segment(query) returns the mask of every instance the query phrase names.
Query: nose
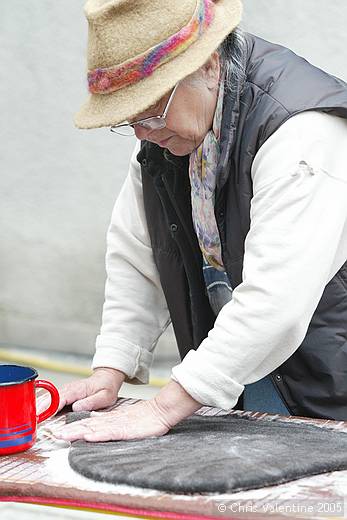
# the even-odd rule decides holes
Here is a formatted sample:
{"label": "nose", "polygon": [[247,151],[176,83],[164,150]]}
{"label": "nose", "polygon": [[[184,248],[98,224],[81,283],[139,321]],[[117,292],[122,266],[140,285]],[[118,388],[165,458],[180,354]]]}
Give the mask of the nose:
{"label": "nose", "polygon": [[147,140],[149,135],[152,131],[153,130],[144,127],[140,125],[134,125],[134,129],[136,137],[140,140]]}

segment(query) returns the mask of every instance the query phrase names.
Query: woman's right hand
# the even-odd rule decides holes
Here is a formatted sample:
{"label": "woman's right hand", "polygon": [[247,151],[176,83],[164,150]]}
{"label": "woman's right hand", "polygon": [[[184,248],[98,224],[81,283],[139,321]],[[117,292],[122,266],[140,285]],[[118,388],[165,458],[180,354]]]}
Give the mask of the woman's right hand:
{"label": "woman's right hand", "polygon": [[[72,404],[73,411],[88,411],[106,408],[116,403],[119,390],[126,376],[123,372],[112,368],[101,367],[94,370],[92,375],[86,378],[70,382],[59,388],[60,401],[57,413],[66,405]],[[49,406],[50,397],[46,395],[38,399],[37,404],[38,414]]]}

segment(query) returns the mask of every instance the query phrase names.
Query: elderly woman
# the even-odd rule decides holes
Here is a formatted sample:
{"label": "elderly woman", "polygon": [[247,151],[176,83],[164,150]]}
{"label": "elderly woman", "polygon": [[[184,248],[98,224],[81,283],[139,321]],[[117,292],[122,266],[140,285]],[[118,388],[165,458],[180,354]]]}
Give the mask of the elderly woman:
{"label": "elderly woman", "polygon": [[65,439],[99,441],[160,436],[203,405],[229,409],[234,407],[283,414],[347,420],[347,85],[283,47],[242,31],[238,26],[241,14],[240,0],[137,0],[88,0],[85,9],[89,24],[88,82],[91,96],[75,118],[79,128],[109,127],[117,133],[135,132],[137,140],[128,175],[115,205],[108,233],[106,264],[108,274],[102,326],[97,341],[91,377],[71,383],[62,389],[60,407],[73,402],[73,410],[96,410],[115,404],[122,382],[146,384],[156,343],[171,321],[174,329],[182,362],[173,368],[170,382],[152,399],[106,413],[94,412],[90,418],[63,427],[56,435]]}

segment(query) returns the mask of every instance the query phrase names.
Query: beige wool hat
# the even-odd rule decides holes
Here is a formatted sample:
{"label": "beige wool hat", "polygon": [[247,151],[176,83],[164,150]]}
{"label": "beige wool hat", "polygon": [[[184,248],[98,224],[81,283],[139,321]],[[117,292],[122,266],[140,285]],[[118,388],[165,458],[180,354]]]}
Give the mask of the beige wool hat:
{"label": "beige wool hat", "polygon": [[135,119],[136,115],[144,111],[167,93],[176,83],[202,66],[223,40],[240,22],[242,10],[241,0],[88,0],[84,9],[88,22],[89,29],[88,44],[88,83],[90,96],[75,116],[74,121],[77,127],[86,129],[108,126]]}

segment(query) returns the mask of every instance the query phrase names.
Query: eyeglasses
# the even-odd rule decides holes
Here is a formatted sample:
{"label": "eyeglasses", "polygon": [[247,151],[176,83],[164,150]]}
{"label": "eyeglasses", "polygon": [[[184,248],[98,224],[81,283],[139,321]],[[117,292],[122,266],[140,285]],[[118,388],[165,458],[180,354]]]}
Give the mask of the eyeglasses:
{"label": "eyeglasses", "polygon": [[177,83],[174,88],[169,98],[162,115],[153,116],[131,122],[125,122],[120,124],[114,125],[110,127],[110,131],[124,136],[130,136],[135,134],[135,126],[137,125],[148,130],[154,130],[161,129],[166,127],[166,119],[168,111],[179,83]]}

